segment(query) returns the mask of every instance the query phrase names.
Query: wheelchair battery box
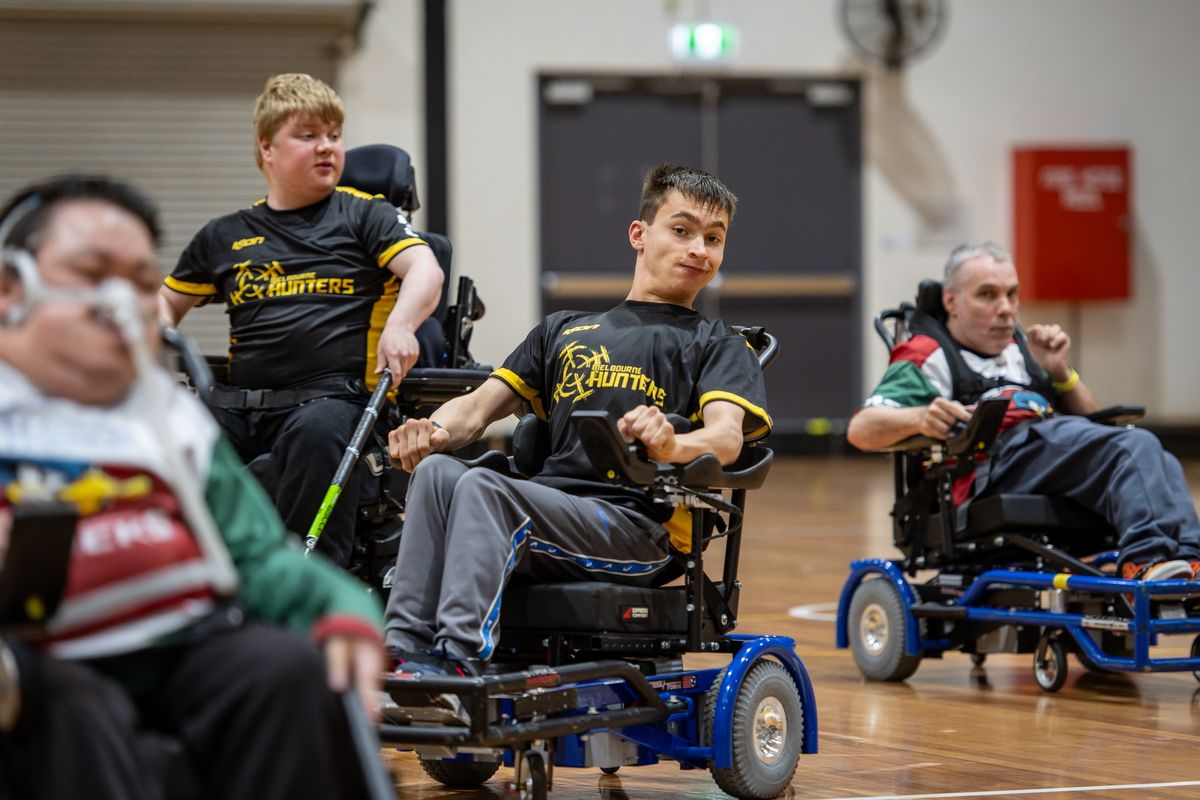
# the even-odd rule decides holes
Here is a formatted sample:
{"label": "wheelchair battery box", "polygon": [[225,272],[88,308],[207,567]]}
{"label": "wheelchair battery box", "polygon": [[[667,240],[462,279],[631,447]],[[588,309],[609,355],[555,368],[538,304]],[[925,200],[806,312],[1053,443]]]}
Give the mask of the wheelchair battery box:
{"label": "wheelchair battery box", "polygon": [[601,582],[532,585],[514,584],[506,590],[502,611],[501,626],[506,629],[533,629],[556,632],[596,632],[673,633],[685,631],[687,626],[686,600],[682,587],[662,588],[635,587]]}

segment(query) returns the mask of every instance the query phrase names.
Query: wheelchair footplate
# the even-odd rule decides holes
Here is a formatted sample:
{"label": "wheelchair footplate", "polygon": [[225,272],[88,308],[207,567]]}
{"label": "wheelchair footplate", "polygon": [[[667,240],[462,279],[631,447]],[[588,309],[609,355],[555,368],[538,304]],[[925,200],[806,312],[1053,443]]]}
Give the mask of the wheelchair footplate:
{"label": "wheelchair footplate", "polygon": [[1084,666],[1093,670],[1145,672],[1190,671],[1200,680],[1200,635],[1193,638],[1189,657],[1151,655],[1161,635],[1200,634],[1200,581],[1184,580],[1136,581],[1111,576],[991,568],[971,578],[941,573],[923,584],[911,584],[897,563],[884,559],[854,560],[838,606],[837,646],[850,648],[863,675],[880,680],[903,680],[914,672],[920,660],[954,649],[971,654],[975,665],[981,665],[989,652],[1034,653],[1033,674],[1041,689],[1053,693],[1064,685],[1067,675],[1067,653],[1072,651]]}
{"label": "wheelchair footplate", "polygon": [[[388,709],[378,734],[383,742],[417,752],[427,775],[449,786],[475,786],[487,780],[503,765],[514,768],[509,794],[519,798],[545,798],[556,767],[596,767],[606,772],[671,759],[685,769],[710,768],[719,786],[736,797],[770,797],[786,791],[801,754],[817,752],[817,726],[815,700],[807,673],[786,636],[730,636],[736,655],[728,667],[647,675],[631,662],[611,660],[532,668],[477,677],[427,676],[385,679],[383,688],[398,708]],[[456,714],[436,705],[442,694],[454,694],[465,713]]]}

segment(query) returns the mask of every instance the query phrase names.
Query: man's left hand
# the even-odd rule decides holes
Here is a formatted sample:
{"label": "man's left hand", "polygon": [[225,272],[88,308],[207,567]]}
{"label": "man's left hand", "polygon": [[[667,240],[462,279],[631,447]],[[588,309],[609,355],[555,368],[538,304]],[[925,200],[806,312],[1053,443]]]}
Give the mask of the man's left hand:
{"label": "man's left hand", "polygon": [[645,445],[648,457],[655,462],[671,463],[676,455],[677,445],[676,436],[673,426],[661,409],[657,406],[642,405],[630,410],[618,420],[618,430],[627,441],[640,441]]}
{"label": "man's left hand", "polygon": [[1069,379],[1070,373],[1068,358],[1071,341],[1067,333],[1058,324],[1037,324],[1029,327],[1025,333],[1032,357],[1049,373],[1051,380],[1061,382]]}
{"label": "man's left hand", "polygon": [[379,719],[379,691],[382,685],[381,676],[384,666],[383,652],[378,642],[361,636],[335,635],[328,636],[324,643],[325,660],[329,686],[332,691],[340,693],[350,688],[355,690],[369,719],[374,721]]}
{"label": "man's left hand", "polygon": [[383,329],[377,350],[377,362],[375,373],[380,374],[385,366],[391,370],[394,382],[398,383],[415,363],[419,354],[419,344],[413,332],[403,325],[388,325]]}

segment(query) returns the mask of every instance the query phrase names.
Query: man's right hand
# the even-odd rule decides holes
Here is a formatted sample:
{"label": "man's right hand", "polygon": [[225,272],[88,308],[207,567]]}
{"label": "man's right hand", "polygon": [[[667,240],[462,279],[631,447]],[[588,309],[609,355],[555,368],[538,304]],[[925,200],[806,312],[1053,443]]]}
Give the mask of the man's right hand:
{"label": "man's right hand", "polygon": [[427,419],[411,418],[388,434],[389,454],[393,462],[398,462],[405,471],[411,473],[419,463],[431,454],[443,451],[449,442],[450,438],[449,432]]}
{"label": "man's right hand", "polygon": [[949,431],[957,421],[968,422],[971,417],[971,412],[961,403],[943,398],[936,398],[931,404],[923,409],[918,422],[918,432],[922,435],[941,440],[949,439]]}

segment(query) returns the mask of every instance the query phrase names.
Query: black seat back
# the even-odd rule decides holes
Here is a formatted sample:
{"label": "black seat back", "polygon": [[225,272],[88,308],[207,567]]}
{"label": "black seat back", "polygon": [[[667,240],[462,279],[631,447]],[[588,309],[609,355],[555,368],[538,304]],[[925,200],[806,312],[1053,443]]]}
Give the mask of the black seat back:
{"label": "black seat back", "polygon": [[[342,184],[375,195],[381,195],[410,218],[420,207],[413,166],[409,154],[400,147],[384,144],[372,144],[346,150]],[[433,232],[421,232],[417,234],[428,243],[443,270],[445,278],[438,307],[433,316],[441,322],[445,317],[452,265],[453,249],[449,237]]]}
{"label": "black seat back", "polygon": [[947,313],[943,304],[942,295],[943,286],[940,281],[925,279],[919,283],[916,296],[916,308],[927,314],[938,322],[944,325],[947,320]]}

